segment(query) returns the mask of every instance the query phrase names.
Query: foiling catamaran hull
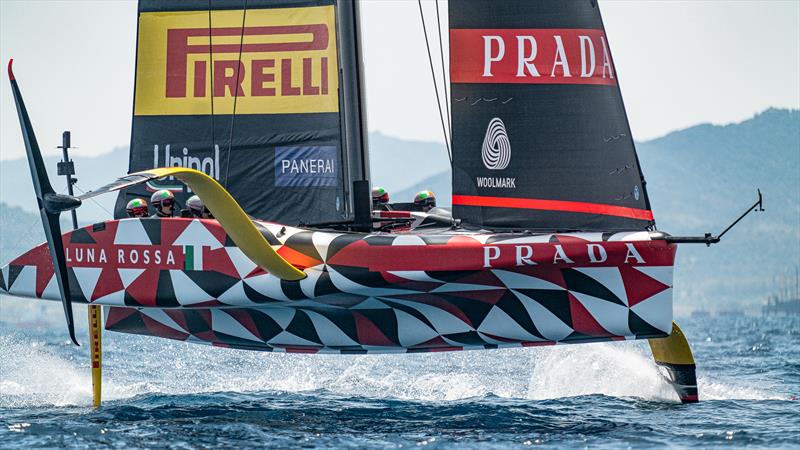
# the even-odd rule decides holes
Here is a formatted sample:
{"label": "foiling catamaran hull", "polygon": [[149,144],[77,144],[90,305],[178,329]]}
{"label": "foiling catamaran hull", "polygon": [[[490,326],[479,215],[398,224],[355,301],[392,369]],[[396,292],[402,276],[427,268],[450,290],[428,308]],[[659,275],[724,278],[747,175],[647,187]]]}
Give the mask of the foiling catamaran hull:
{"label": "foiling catamaran hull", "polygon": [[[385,353],[480,349],[666,337],[672,329],[672,275],[676,246],[665,241],[662,234],[644,232],[626,233],[502,234],[437,231],[425,233],[385,234],[346,233],[287,227],[265,222],[255,222],[264,237],[284,259],[307,274],[303,280],[284,280],[261,269],[242,252],[216,220],[151,218],[108,221],[63,234],[72,301],[106,306],[106,329],[243,349],[292,352]],[[60,301],[47,244],[42,244],[3,267],[0,288],[13,295]]]}

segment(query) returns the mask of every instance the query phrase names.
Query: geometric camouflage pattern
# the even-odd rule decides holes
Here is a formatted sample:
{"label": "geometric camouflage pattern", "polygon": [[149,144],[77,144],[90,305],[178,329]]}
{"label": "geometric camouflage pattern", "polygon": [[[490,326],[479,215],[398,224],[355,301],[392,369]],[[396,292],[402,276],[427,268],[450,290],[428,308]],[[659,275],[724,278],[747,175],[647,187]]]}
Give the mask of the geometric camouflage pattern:
{"label": "geometric camouflage pattern", "polygon": [[[537,234],[469,232],[441,228],[403,233],[359,233],[312,230],[256,221],[256,225],[279,254],[309,275],[300,281],[284,281],[260,269],[239,250],[215,220],[179,218],[163,219],[149,218],[108,221],[63,234],[73,301],[106,305],[106,329],[241,349],[296,352],[375,353],[461,350],[662,337],[669,334],[672,326],[672,269],[676,247],[650,232]],[[0,289],[16,296],[60,300],[47,245],[41,244],[0,269]]]}

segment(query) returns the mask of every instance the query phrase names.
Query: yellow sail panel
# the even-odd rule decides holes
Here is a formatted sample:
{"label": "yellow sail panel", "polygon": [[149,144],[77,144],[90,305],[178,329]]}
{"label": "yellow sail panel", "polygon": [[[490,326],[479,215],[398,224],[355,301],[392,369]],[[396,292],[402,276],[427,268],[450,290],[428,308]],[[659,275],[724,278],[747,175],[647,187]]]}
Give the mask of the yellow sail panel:
{"label": "yellow sail panel", "polygon": [[337,112],[339,108],[335,14],[334,5],[312,7],[200,11],[146,12],[140,13],[139,22],[134,115],[209,115],[212,95],[215,115],[234,114],[242,114],[281,114]]}

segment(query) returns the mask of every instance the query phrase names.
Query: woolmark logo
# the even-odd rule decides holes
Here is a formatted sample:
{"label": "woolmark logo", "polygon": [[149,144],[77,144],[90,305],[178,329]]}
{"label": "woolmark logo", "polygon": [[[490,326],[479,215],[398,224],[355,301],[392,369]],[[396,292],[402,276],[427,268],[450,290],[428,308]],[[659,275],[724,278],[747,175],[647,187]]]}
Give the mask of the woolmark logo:
{"label": "woolmark logo", "polygon": [[511,148],[507,133],[503,121],[499,118],[493,118],[489,123],[483,143],[482,148],[482,161],[486,168],[492,170],[503,170],[509,165],[511,157]]}

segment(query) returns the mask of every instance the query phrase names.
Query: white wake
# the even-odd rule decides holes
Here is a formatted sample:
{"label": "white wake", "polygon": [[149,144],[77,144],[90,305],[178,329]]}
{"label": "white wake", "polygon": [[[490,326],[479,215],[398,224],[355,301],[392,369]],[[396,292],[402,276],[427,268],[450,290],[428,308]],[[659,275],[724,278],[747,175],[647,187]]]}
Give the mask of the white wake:
{"label": "white wake", "polygon": [[[677,401],[677,396],[662,378],[642,341],[519,349],[425,354],[356,356],[287,354],[237,351],[105,332],[104,399],[117,400],[148,393],[181,394],[228,391],[239,392],[267,391],[302,392],[322,390],[342,396],[401,399],[419,401],[446,401],[493,395],[506,398],[538,400],[595,394],[663,401]],[[31,407],[41,405],[89,405],[91,401],[91,380],[85,346],[78,349],[65,342],[55,345],[29,340],[21,334],[6,332],[0,338],[0,407]],[[750,399],[786,399],[777,394],[723,381],[701,371],[700,382],[701,400]]]}

